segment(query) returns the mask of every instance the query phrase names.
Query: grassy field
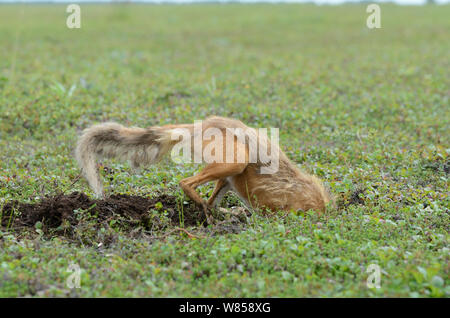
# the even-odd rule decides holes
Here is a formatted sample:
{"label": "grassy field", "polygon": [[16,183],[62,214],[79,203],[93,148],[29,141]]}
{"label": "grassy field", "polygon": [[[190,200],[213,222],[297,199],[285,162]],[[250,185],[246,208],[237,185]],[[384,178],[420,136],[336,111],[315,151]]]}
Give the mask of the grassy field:
{"label": "grassy field", "polygon": [[[42,222],[26,230],[14,230],[6,224],[0,227],[0,297],[28,296],[265,297],[370,297],[450,297],[449,232],[449,123],[450,115],[449,98],[450,6],[413,7],[381,5],[382,29],[367,29],[364,5],[322,6],[302,5],[153,5],[81,5],[82,29],[67,29],[65,5],[0,5],[0,210],[9,201],[36,202],[44,196],[77,191],[92,194],[85,181],[76,179],[80,172],[72,155],[79,131],[92,124],[108,120],[139,126],[188,122],[213,114],[237,118],[254,127],[280,127],[280,144],[287,154],[302,169],[322,177],[338,199],[338,207],[319,217],[314,212],[268,215],[256,211],[242,220],[238,231],[216,231],[214,226],[186,226],[187,233],[161,221],[154,230],[122,227],[120,217],[98,230],[88,211],[82,211],[77,231],[79,240],[42,231]],[[201,169],[194,165],[178,166],[168,160],[133,176],[128,164],[107,161],[106,192],[150,197],[165,194],[185,200],[177,182]],[[69,289],[66,284],[71,262],[81,267],[81,288]],[[366,287],[369,264],[378,264],[381,269],[380,289]],[[148,212],[164,219],[164,207]],[[205,196],[212,191],[211,185],[200,188]],[[231,194],[228,205],[241,204]]]}

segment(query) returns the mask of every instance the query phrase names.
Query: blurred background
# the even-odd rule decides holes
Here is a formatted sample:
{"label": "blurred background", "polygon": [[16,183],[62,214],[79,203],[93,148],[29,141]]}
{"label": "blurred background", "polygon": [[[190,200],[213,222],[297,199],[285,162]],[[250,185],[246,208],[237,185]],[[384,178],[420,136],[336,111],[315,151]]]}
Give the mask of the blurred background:
{"label": "blurred background", "polygon": [[449,2],[449,0],[378,0],[372,1],[362,0],[125,0],[121,1],[113,0],[80,0],[76,1],[64,0],[0,0],[0,3],[14,2],[33,3],[33,2],[40,3],[108,3],[112,2],[135,3],[176,3],[180,4],[187,3],[305,3],[328,4],[357,3],[392,3],[412,5],[416,5],[436,3],[444,4]]}

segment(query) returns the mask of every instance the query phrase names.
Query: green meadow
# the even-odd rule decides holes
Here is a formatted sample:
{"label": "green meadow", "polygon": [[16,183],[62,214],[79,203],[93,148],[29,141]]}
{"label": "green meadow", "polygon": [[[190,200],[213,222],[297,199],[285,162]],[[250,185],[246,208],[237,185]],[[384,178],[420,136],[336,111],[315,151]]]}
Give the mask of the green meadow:
{"label": "green meadow", "polygon": [[[381,3],[381,29],[366,28],[366,5],[342,5],[338,6],[238,4],[158,5],[101,5],[81,4],[81,29],[67,29],[65,5],[0,5],[0,216],[7,202],[36,203],[46,196],[76,192],[93,195],[78,168],[72,153],[81,130],[100,121],[116,121],[125,125],[143,127],[173,123],[188,123],[213,115],[232,117],[254,127],[279,127],[281,149],[303,170],[321,177],[336,197],[337,205],[319,217],[314,211],[270,214],[255,210],[233,223],[233,231],[204,224],[176,226],[169,223],[162,203],[148,213],[159,220],[156,227],[126,226],[119,216],[100,228],[89,210],[73,212],[79,216],[75,238],[65,236],[63,231],[43,231],[43,221],[19,230],[4,221],[0,227],[0,297],[311,297],[450,297],[449,233],[450,71],[450,6],[399,6]],[[169,159],[134,174],[127,163],[110,160],[103,163],[107,168],[102,173],[107,193],[151,197],[166,195],[188,202],[177,183],[202,168],[197,164],[177,165]],[[81,268],[80,288],[68,288],[71,263]],[[376,264],[380,270],[379,288],[372,288],[370,264]],[[243,206],[239,199],[229,193],[223,207]],[[212,184],[199,188],[205,198],[212,193]]]}

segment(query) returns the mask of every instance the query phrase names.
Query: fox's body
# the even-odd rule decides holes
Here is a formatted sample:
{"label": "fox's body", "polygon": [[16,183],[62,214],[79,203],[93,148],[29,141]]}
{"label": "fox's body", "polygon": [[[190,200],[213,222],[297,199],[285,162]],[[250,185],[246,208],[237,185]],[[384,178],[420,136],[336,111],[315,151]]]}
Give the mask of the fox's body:
{"label": "fox's body", "polygon": [[[199,131],[194,124],[169,125],[146,128],[128,128],[115,123],[106,123],[90,127],[84,131],[79,140],[76,150],[76,158],[96,196],[103,196],[103,188],[96,162],[99,157],[109,158],[114,157],[130,161],[134,167],[156,163],[168,152],[181,141],[177,136],[180,131],[188,131],[192,139],[190,145],[191,157],[199,156],[204,160],[204,151],[214,139],[201,138],[200,149],[196,148],[194,139],[210,129],[223,132],[223,140],[221,149],[215,149],[214,154],[219,159],[211,163],[211,159],[201,172],[194,176],[181,180],[180,185],[186,194],[193,200],[204,208],[206,215],[208,207],[218,204],[228,190],[234,191],[249,207],[264,207],[274,210],[309,210],[324,211],[327,203],[331,198],[318,178],[301,172],[285,155],[276,145],[271,145],[267,138],[260,136],[256,130],[247,126],[240,121],[221,117],[210,117],[203,121]],[[268,163],[262,161],[259,157],[253,160],[250,154],[250,144],[249,139],[241,139],[236,135],[229,139],[225,138],[227,132],[236,128],[250,131],[256,138],[259,148],[266,148],[267,152],[277,153],[278,169],[272,173],[261,173],[262,168],[267,167]],[[200,185],[211,181],[216,181],[216,186],[212,195],[206,203],[195,190]],[[228,151],[234,154],[232,161],[226,156],[227,147],[231,147]],[[244,154],[240,161],[238,153]]]}

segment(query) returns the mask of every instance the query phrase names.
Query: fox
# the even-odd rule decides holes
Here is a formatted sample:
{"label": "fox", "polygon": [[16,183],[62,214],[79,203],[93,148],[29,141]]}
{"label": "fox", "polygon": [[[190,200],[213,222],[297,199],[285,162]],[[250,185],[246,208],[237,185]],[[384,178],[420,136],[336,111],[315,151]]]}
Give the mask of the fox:
{"label": "fox", "polygon": [[[272,211],[304,211],[313,210],[320,214],[324,213],[329,203],[334,201],[332,195],[319,178],[300,170],[285,154],[279,147],[271,142],[254,128],[247,126],[241,120],[211,115],[201,122],[200,129],[193,124],[170,124],[145,128],[124,126],[114,122],[106,122],[92,126],[84,130],[78,140],[75,151],[75,156],[82,173],[96,196],[100,198],[105,196],[97,163],[99,159],[113,158],[130,161],[131,166],[135,169],[157,163],[167,154],[182,143],[180,131],[187,132],[187,152],[190,159],[196,156],[206,165],[201,171],[190,177],[180,180],[179,185],[186,195],[202,209],[209,223],[214,223],[210,210],[218,206],[227,192],[232,191],[241,199],[246,207],[254,209],[263,208]],[[252,145],[276,155],[277,165],[273,171],[265,171],[271,163],[267,159],[252,155]],[[214,190],[207,200],[203,199],[196,190],[199,186],[210,182],[215,182]],[[201,138],[196,147],[195,138],[204,136],[209,128],[224,133],[213,138]],[[222,139],[214,149],[214,160],[205,157],[204,151],[211,148],[215,138]],[[237,131],[251,132],[243,137]],[[231,137],[226,136],[231,130]]]}

